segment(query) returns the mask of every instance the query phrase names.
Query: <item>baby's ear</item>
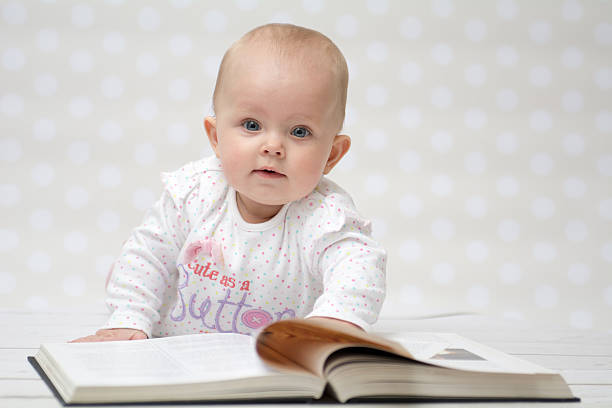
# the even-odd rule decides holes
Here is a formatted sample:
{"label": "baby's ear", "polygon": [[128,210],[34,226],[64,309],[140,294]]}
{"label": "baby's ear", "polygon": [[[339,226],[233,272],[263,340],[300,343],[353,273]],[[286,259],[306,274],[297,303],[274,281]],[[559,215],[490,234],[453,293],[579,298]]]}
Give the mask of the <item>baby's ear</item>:
{"label": "baby's ear", "polygon": [[332,148],[327,162],[324,169],[323,174],[328,174],[336,165],[349,150],[351,145],[351,138],[347,135],[336,135],[332,143]]}
{"label": "baby's ear", "polygon": [[207,116],[204,120],[204,127],[209,140],[211,146],[217,157],[220,157],[217,150],[218,142],[218,138],[216,122],[216,117],[211,116]]}

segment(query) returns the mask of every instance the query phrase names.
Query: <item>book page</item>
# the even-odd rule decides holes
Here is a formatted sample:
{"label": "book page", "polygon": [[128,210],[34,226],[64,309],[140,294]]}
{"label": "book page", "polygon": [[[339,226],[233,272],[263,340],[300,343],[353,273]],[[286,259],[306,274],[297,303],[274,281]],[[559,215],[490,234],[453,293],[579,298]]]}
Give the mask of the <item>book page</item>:
{"label": "book page", "polygon": [[387,333],[383,336],[398,343],[413,355],[417,360],[426,360],[441,352],[451,345],[444,336],[439,336],[434,333]]}
{"label": "book page", "polygon": [[69,378],[74,384],[85,385],[133,385],[170,384],[219,381],[238,378],[275,375],[274,371],[264,366],[256,355],[252,337],[234,334],[206,334],[200,335],[179,336],[139,341],[127,341],[92,343],[68,343],[46,344],[41,347]]}
{"label": "book page", "polygon": [[320,377],[324,376],[325,363],[330,355],[341,349],[349,347],[370,347],[408,357],[413,357],[398,344],[386,338],[375,336],[353,326],[327,319],[293,319],[291,320],[283,320],[273,323],[260,332],[257,338],[257,351],[261,358],[270,364],[279,363],[286,366],[290,362]]}
{"label": "book page", "polygon": [[384,336],[399,343],[419,360],[430,364],[457,369],[473,371],[529,374],[542,373],[554,373],[554,371],[546,369],[537,365],[510,355],[455,334],[447,333],[434,333],[401,332],[390,334]]}
{"label": "book page", "polygon": [[[179,362],[197,381],[216,381],[250,377],[273,375],[277,372],[267,367],[255,353],[255,341],[251,336],[232,334],[207,334],[202,336],[183,336],[177,337],[171,342],[160,342],[156,345],[175,361]],[[202,341],[202,337],[206,337],[206,341]]]}

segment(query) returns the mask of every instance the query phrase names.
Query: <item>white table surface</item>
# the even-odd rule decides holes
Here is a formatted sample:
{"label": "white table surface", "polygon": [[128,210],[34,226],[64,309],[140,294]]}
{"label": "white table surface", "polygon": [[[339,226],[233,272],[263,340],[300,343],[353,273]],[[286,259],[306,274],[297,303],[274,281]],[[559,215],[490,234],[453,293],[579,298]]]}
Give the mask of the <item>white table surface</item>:
{"label": "white table surface", "polygon": [[[569,384],[574,394],[583,400],[579,403],[422,403],[403,404],[413,407],[463,407],[475,405],[480,408],[499,407],[511,408],[532,406],[556,408],[561,407],[612,407],[612,330],[578,330],[548,327],[544,324],[528,324],[488,318],[475,315],[457,315],[414,319],[381,319],[373,329],[380,332],[405,330],[424,331],[453,332],[548,368],[558,370]],[[35,353],[42,342],[61,342],[92,333],[106,320],[106,313],[81,311],[75,312],[56,311],[40,312],[0,309],[0,408],[33,407],[57,407],[61,406],[27,361],[26,357]],[[401,404],[358,404],[359,407],[403,405]],[[270,404],[278,408],[292,404]],[[263,407],[268,405],[257,404],[253,407]],[[239,406],[225,404],[221,406]],[[315,404],[322,407],[327,404]]]}

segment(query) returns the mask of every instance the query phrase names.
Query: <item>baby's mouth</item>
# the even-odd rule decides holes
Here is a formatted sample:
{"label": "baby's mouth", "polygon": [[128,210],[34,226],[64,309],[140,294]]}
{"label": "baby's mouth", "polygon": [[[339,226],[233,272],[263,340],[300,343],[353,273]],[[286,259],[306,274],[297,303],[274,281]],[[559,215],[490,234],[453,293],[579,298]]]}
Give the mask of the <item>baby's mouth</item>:
{"label": "baby's mouth", "polygon": [[253,171],[253,173],[261,177],[268,178],[280,178],[285,177],[285,175],[271,168],[261,168]]}

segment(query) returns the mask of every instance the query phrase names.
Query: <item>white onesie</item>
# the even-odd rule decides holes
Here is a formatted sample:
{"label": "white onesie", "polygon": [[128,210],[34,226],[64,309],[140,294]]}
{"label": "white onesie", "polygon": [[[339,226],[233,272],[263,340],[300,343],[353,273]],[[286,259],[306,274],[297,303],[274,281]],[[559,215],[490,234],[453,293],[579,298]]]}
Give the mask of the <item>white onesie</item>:
{"label": "white onesie", "polygon": [[161,198],[146,215],[142,224],[133,231],[114,266],[107,284],[107,303],[113,312],[104,328],[133,328],[143,330],[149,337],[210,332],[229,332],[249,334],[276,320],[295,317],[324,316],[347,320],[365,328],[376,321],[385,296],[385,251],[370,236],[370,224],[358,214],[349,195],[324,176],[313,192],[304,198],[284,205],[276,216],[264,223],[250,224],[243,220],[236,205],[236,191],[226,183],[219,159],[211,157],[185,165],[180,170],[162,175],[165,187]]}

